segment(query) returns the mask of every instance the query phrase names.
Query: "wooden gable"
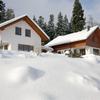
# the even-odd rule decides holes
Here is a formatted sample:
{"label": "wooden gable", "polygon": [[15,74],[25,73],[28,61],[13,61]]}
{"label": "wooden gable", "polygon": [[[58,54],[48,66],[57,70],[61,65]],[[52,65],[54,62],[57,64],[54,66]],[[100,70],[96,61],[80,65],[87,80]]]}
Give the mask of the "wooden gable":
{"label": "wooden gable", "polygon": [[53,46],[52,47],[56,53],[57,50],[62,50],[72,48],[79,48],[83,47],[88,46],[99,48],[100,48],[100,30],[98,27],[87,39],[83,40],[70,43],[64,44]]}
{"label": "wooden gable", "polygon": [[86,45],[93,47],[100,48],[100,29],[98,27],[94,32],[94,33],[90,35],[86,41]]}

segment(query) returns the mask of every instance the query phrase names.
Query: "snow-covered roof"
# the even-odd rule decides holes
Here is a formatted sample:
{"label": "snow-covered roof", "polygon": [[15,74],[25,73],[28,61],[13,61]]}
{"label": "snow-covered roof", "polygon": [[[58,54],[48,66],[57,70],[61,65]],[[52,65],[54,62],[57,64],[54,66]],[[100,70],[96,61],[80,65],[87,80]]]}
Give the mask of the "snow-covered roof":
{"label": "snow-covered roof", "polygon": [[41,29],[39,25],[37,25],[37,23],[29,18],[27,14],[23,15],[18,17],[16,17],[12,19],[7,21],[0,24],[0,28],[1,28],[12,23],[16,21],[24,18],[24,17],[28,17],[36,26],[44,35],[47,39],[49,39],[48,35]]}
{"label": "snow-covered roof", "polygon": [[28,15],[21,15],[23,16],[16,17],[10,20],[4,22],[0,24],[0,28],[13,22],[26,16]]}
{"label": "snow-covered roof", "polygon": [[69,35],[59,36],[51,41],[47,44],[45,45],[48,46],[54,46],[63,44],[70,43],[78,41],[87,39],[98,27],[99,26],[95,26],[91,28],[89,29],[91,30],[87,30],[87,29],[74,33],[68,34]]}

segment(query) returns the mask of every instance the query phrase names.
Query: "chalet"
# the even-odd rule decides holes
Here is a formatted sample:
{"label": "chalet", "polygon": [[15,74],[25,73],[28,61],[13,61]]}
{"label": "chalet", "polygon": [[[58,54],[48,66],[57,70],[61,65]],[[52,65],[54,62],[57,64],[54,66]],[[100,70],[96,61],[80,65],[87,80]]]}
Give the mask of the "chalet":
{"label": "chalet", "polygon": [[67,52],[68,53],[72,52],[73,53],[77,53],[81,55],[90,54],[100,55],[100,30],[98,26],[94,26],[94,27],[89,28],[78,32],[69,34],[70,35],[59,36],[53,40],[51,41],[47,44],[46,43],[47,48],[48,46],[53,48],[54,50],[54,52],[63,53]]}
{"label": "chalet", "polygon": [[42,48],[41,43],[43,41],[48,41],[49,39],[49,38],[43,30],[33,21],[26,15],[22,15],[24,16],[17,17],[5,22],[1,23],[0,26],[0,48],[4,50],[11,50],[26,51],[33,51],[37,53],[40,53],[41,51],[41,46]]}

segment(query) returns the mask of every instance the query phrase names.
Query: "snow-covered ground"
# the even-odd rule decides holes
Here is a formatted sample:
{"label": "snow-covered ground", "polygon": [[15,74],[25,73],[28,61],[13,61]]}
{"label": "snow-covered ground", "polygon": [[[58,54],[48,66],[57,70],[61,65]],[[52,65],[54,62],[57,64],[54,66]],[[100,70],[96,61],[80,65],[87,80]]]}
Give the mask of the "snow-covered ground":
{"label": "snow-covered ground", "polygon": [[100,100],[100,58],[99,56],[89,55],[84,56],[84,58],[70,58],[66,56],[62,55],[48,53],[37,56],[35,53],[29,52],[31,53],[17,52],[10,52],[4,51],[6,52],[0,52],[0,100]]}

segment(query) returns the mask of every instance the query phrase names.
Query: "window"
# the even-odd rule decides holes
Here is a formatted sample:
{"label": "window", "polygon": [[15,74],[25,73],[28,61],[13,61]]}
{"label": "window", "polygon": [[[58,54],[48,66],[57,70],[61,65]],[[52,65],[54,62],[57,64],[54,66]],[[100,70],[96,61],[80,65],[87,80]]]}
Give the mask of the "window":
{"label": "window", "polygon": [[86,54],[85,49],[80,49],[80,53],[81,55],[85,55]]}
{"label": "window", "polygon": [[77,54],[77,52],[78,54],[77,49],[74,49],[74,53]]}
{"label": "window", "polygon": [[99,49],[93,49],[93,54],[98,55],[100,54],[99,51]]}
{"label": "window", "polygon": [[8,50],[8,45],[4,45],[4,50]]}
{"label": "window", "polygon": [[21,35],[21,28],[20,27],[16,27],[15,30],[15,34],[17,35]]}
{"label": "window", "polygon": [[27,29],[25,31],[25,36],[27,37],[31,37],[31,30]]}
{"label": "window", "polygon": [[58,54],[61,54],[61,51],[57,51]]}
{"label": "window", "polygon": [[30,45],[18,44],[18,50],[21,51],[30,51],[34,49],[32,45]]}

